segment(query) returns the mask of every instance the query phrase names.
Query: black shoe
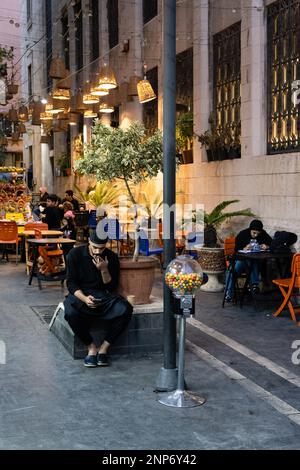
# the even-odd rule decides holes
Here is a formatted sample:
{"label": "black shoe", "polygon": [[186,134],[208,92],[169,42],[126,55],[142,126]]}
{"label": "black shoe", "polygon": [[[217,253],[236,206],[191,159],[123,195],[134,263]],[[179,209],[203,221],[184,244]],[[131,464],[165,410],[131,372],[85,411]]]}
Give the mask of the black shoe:
{"label": "black shoe", "polygon": [[258,284],[252,284],[252,293],[257,294],[261,293],[260,292],[260,289]]}
{"label": "black shoe", "polygon": [[97,355],[97,365],[100,366],[109,366],[107,354],[99,353]]}
{"label": "black shoe", "polygon": [[84,366],[87,367],[97,367],[97,359],[95,355],[87,355],[84,360]]}
{"label": "black shoe", "polygon": [[233,301],[231,300],[233,300],[231,296],[227,294],[225,297],[225,302],[229,303]]}

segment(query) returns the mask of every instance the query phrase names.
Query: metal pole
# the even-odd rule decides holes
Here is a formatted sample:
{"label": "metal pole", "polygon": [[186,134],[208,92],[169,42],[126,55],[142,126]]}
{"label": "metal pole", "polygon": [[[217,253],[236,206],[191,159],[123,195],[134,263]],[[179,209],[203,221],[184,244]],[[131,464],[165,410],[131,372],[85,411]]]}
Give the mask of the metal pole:
{"label": "metal pole", "polygon": [[177,390],[182,391],[186,390],[185,389],[184,371],[185,365],[185,341],[186,323],[186,319],[185,315],[182,315],[179,320],[179,340],[178,361],[178,381]]}
{"label": "metal pole", "polygon": [[[175,136],[176,114],[176,0],[163,0],[163,62],[164,66],[163,70],[164,74],[163,85],[163,142],[164,162],[163,185],[164,213],[163,228],[165,267],[176,256],[175,244],[175,233],[174,214],[166,210],[166,205],[169,209],[175,204],[176,196],[176,141]],[[164,285],[164,364],[160,371],[156,384],[156,390],[163,391],[176,390],[177,380],[176,357],[176,322],[172,309],[172,294],[166,285]]]}

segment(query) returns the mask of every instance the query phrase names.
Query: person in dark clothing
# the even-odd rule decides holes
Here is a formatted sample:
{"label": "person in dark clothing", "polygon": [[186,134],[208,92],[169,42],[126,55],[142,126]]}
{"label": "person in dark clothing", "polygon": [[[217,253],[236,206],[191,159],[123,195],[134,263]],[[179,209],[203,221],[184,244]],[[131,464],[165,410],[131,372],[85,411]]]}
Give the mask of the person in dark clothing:
{"label": "person in dark clothing", "polygon": [[[65,313],[65,318],[74,332],[88,348],[88,353],[84,360],[84,366],[89,367],[104,366],[108,365],[107,353],[110,346],[124,330],[130,321],[133,309],[132,305],[120,295],[115,294],[118,284],[120,268],[118,256],[106,247],[107,238],[103,239],[98,237],[95,230],[90,235],[89,244],[74,248],[69,252],[67,259],[67,286],[70,293],[64,301]],[[90,332],[93,319],[99,319],[108,325],[105,338],[100,347],[96,346]]]}
{"label": "person in dark clothing", "polygon": [[63,200],[63,202],[69,201],[68,202],[72,203],[74,212],[78,212],[79,210],[79,204],[78,200],[74,198],[74,194],[72,190],[66,190],[65,193],[65,197]]}
{"label": "person in dark clothing", "polygon": [[[260,251],[268,249],[271,243],[272,239],[264,229],[263,231],[263,223],[259,220],[255,219],[250,222],[249,228],[243,230],[237,235],[235,245],[235,252],[240,250],[253,251]],[[259,292],[259,287],[260,265],[258,261],[252,260],[251,267],[250,280],[253,293],[254,292]],[[233,284],[233,277],[231,272],[226,275],[231,277],[226,281],[227,289],[225,300],[228,302],[232,301],[234,285]],[[237,260],[234,267],[237,277],[247,270],[247,261]]]}
{"label": "person in dark clothing", "polygon": [[47,223],[48,225],[48,229],[51,230],[60,230],[61,222],[63,215],[63,211],[57,207],[57,196],[54,194],[52,194],[48,196],[47,201],[47,206],[44,210],[40,217],[42,218],[43,222]]}

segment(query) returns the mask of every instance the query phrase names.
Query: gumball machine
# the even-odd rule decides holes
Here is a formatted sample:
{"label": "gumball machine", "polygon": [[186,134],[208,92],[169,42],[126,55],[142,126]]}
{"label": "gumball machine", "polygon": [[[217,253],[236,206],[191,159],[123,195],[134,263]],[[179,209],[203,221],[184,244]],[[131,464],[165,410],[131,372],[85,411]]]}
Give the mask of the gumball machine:
{"label": "gumball machine", "polygon": [[186,324],[186,319],[192,315],[193,311],[193,301],[197,290],[200,289],[203,279],[203,273],[201,267],[198,262],[188,255],[181,255],[170,262],[166,269],[165,278],[166,285],[171,289],[176,302],[179,302],[179,308],[176,313],[176,317],[179,321],[178,379],[177,389],[170,394],[161,396],[158,401],[162,404],[175,407],[193,407],[202,405],[205,401],[205,399],[185,390],[184,370],[185,364],[185,346]]}

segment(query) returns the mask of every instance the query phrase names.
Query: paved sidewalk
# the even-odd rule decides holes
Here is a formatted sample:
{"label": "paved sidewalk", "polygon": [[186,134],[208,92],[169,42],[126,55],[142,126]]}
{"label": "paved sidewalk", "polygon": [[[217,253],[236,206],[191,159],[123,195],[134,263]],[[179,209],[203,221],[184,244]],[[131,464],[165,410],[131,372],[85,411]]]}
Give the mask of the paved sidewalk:
{"label": "paved sidewalk", "polygon": [[300,340],[300,329],[286,316],[274,319],[270,311],[255,312],[250,304],[241,309],[231,306],[221,309],[221,295],[202,293],[198,294],[195,320],[189,321],[186,362],[186,381],[190,390],[206,397],[207,401],[202,407],[186,409],[169,408],[158,403],[153,388],[163,361],[162,356],[114,358],[110,368],[85,369],[80,360],[74,361],[33,310],[32,306],[56,305],[63,297],[63,291],[59,285],[51,284],[39,291],[35,281],[28,287],[23,265],[0,264],[0,340],[5,341],[7,352],[7,364],[0,364],[0,449],[168,449],[172,450],[219,449],[300,449],[300,443],[300,365],[293,365],[291,361],[293,341]]}

